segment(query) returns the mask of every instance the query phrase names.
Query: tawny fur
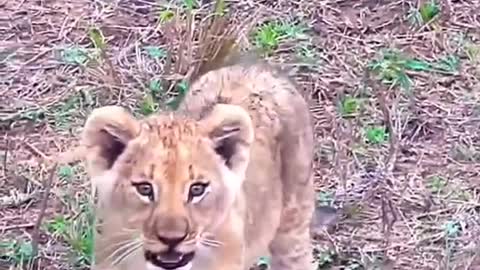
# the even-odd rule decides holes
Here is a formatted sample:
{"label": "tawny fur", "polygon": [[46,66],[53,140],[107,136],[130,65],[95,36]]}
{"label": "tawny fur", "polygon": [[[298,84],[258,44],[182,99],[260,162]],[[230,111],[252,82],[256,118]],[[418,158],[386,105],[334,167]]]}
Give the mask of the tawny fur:
{"label": "tawny fur", "polygon": [[[167,247],[154,239],[158,236],[176,236],[186,231],[188,237],[175,249],[185,253],[195,251],[192,270],[247,270],[260,256],[271,255],[271,270],[313,270],[309,227],[314,209],[314,190],[312,180],[313,133],[307,104],[290,80],[262,62],[248,65],[237,64],[212,71],[202,76],[193,83],[179,110],[174,114],[158,114],[139,120],[121,108],[114,106],[100,108],[93,112],[85,125],[82,141],[88,152],[86,160],[88,172],[98,193],[98,231],[95,241],[95,269],[140,270],[147,269],[143,250],[162,252]],[[200,180],[210,182],[211,191],[196,206],[188,201],[188,189],[192,183]],[[141,199],[132,184],[145,181],[154,185],[155,198],[150,201]],[[200,238],[207,237],[219,245],[204,244]]]}

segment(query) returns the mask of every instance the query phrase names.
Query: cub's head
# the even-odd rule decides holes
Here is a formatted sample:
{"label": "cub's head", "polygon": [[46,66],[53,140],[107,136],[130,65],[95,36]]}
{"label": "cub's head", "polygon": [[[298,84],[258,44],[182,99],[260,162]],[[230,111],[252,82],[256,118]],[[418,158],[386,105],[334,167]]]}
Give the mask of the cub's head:
{"label": "cub's head", "polygon": [[103,204],[103,213],[107,220],[110,214],[115,221],[116,228],[103,228],[107,235],[125,234],[134,235],[130,249],[135,246],[143,251],[147,263],[162,269],[179,269],[190,263],[199,247],[222,245],[207,232],[213,232],[224,219],[241,186],[249,160],[249,148],[254,136],[251,120],[246,111],[237,106],[220,104],[215,106],[208,115],[201,120],[197,120],[169,115],[157,115],[139,121],[119,106],[107,106],[94,110],[87,120],[84,129],[82,140],[88,151],[86,161],[88,172],[99,195],[99,203]]}

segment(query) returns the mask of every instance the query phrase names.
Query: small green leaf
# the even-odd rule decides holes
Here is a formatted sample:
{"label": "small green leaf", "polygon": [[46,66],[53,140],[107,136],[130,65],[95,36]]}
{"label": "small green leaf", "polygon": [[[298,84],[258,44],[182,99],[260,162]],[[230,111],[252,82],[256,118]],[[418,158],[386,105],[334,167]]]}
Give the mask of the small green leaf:
{"label": "small green leaf", "polygon": [[162,48],[155,46],[145,46],[144,49],[150,57],[154,58],[155,59],[162,59],[166,57],[167,55],[167,51]]}
{"label": "small green leaf", "polygon": [[140,105],[140,113],[142,113],[144,115],[149,115],[157,111],[158,107],[158,105],[155,101],[152,95],[153,94],[147,93],[142,101]]}
{"label": "small green leaf", "polygon": [[149,84],[149,88],[152,93],[153,94],[155,95],[161,92],[162,89],[161,82],[159,79],[152,79]]}
{"label": "small green leaf", "polygon": [[419,11],[421,15],[423,22],[426,23],[430,21],[436,16],[440,13],[440,7],[434,1],[430,1],[432,2],[422,4],[420,7]]}
{"label": "small green leaf", "polygon": [[225,13],[225,0],[217,0],[216,2],[215,9],[215,13],[221,16],[223,16]]}
{"label": "small green leaf", "polygon": [[94,45],[97,49],[104,50],[106,46],[105,45],[105,38],[103,34],[100,29],[96,28],[91,28],[89,31],[89,37]]}
{"label": "small green leaf", "polygon": [[428,71],[432,69],[431,65],[428,63],[424,61],[412,59],[408,59],[407,61],[406,59],[405,67],[410,70],[419,71]]}
{"label": "small green leaf", "polygon": [[187,10],[191,11],[195,8],[197,7],[197,1],[195,0],[184,0],[184,5],[186,6]]}
{"label": "small green leaf", "polygon": [[388,134],[386,132],[386,128],[384,127],[368,127],[366,131],[366,138],[369,143],[376,144],[384,143],[387,139],[388,138]]}
{"label": "small green leaf", "polygon": [[186,94],[188,90],[188,86],[189,87],[187,82],[183,80],[177,85],[179,92],[179,93],[184,94]]}
{"label": "small green leaf", "polygon": [[58,176],[63,179],[67,179],[71,178],[74,174],[74,168],[68,165],[65,165],[58,168]]}
{"label": "small green leaf", "polygon": [[359,108],[359,100],[355,98],[351,97],[348,97],[344,99],[342,103],[342,114],[345,116],[350,116],[356,113],[358,113],[357,112]]}
{"label": "small green leaf", "polygon": [[461,230],[461,228],[457,221],[448,221],[444,226],[445,234],[446,232],[447,237],[453,237],[458,236]]}
{"label": "small green leaf", "polygon": [[67,233],[67,228],[68,230],[69,223],[65,218],[64,216],[58,216],[54,218],[54,220],[47,224],[47,230],[51,233],[55,235],[63,235]]}
{"label": "small green leaf", "polygon": [[159,20],[161,23],[165,23],[170,21],[174,18],[175,14],[173,11],[169,10],[163,10],[165,11],[161,11],[159,15]]}
{"label": "small green leaf", "polygon": [[166,105],[170,107],[171,109],[176,110],[179,106],[184,97],[188,91],[188,89],[189,87],[187,82],[183,80],[179,83],[178,83],[176,87],[178,92],[178,95],[175,97],[170,98],[166,103]]}

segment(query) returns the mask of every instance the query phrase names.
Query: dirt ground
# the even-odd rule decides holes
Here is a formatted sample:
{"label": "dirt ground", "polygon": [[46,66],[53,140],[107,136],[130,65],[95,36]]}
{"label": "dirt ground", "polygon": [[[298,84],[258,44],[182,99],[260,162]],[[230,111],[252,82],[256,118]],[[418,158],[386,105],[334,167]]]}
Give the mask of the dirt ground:
{"label": "dirt ground", "polygon": [[[288,67],[309,100],[315,124],[316,142],[316,179],[319,203],[328,225],[317,231],[315,253],[320,269],[480,269],[480,17],[478,1],[438,1],[439,12],[432,21],[420,24],[413,14],[423,2],[367,0],[353,1],[320,0],[312,1],[303,0],[291,1],[228,1],[237,17],[243,18],[253,10],[261,10],[262,21],[272,20],[298,23],[306,29],[303,39],[284,38],[267,57],[270,61]],[[81,164],[57,167],[40,231],[33,230],[42,206],[42,198],[52,165],[51,157],[75,145],[86,116],[92,108],[108,104],[120,104],[140,113],[145,110],[145,91],[154,90],[162,72],[161,50],[167,45],[165,34],[157,28],[163,1],[146,0],[118,1],[42,0],[30,1],[0,0],[0,269],[13,269],[33,255],[32,238],[39,249],[38,269],[87,269],[91,245],[89,204],[90,188]],[[93,25],[99,27],[105,36],[107,57],[117,72],[114,77],[105,64],[82,65],[94,49],[87,30]],[[380,81],[395,80],[393,85]]]}

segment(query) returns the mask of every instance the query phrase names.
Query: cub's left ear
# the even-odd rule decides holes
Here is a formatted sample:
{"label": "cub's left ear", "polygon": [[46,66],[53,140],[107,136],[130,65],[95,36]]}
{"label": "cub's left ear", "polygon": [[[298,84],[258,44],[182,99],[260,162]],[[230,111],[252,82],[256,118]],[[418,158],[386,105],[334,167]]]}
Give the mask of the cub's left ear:
{"label": "cub's left ear", "polygon": [[202,127],[206,129],[207,136],[213,141],[216,153],[224,160],[227,167],[238,175],[243,176],[247,168],[250,156],[250,147],[254,139],[254,131],[252,121],[246,110],[239,106],[223,104],[216,104],[208,116],[201,120]]}

